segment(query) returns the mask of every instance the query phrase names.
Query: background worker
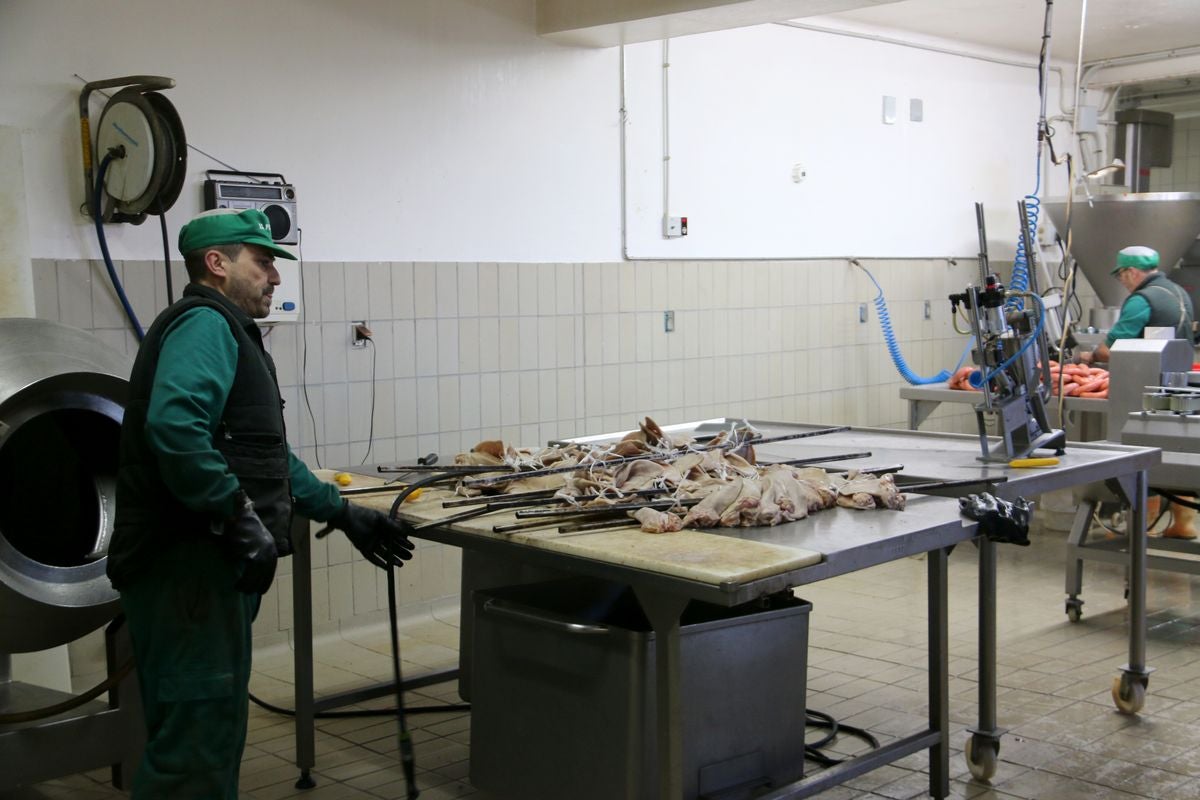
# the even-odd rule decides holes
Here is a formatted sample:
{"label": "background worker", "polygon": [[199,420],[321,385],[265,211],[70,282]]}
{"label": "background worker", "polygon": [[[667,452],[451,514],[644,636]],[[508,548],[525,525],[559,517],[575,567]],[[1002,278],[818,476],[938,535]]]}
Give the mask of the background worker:
{"label": "background worker", "polygon": [[180,300],[161,313],[145,335],[133,367],[121,435],[114,532],[108,555],[107,573],[120,595],[132,638],[149,739],[131,789],[134,798],[237,798],[240,763],[246,737],[251,653],[251,624],[274,577],[277,557],[291,553],[290,524],[293,506],[308,518],[332,523],[375,565],[400,567],[414,549],[401,525],[380,512],[346,503],[333,485],[321,482],[288,448],[275,369],[255,321],[268,315],[273,291],[280,281],[273,259],[296,257],[273,242],[267,217],[259,210],[205,212],[187,223],[178,236],[190,281]]}
{"label": "background worker", "polygon": [[[1166,327],[1175,329],[1175,337],[1193,342],[1194,308],[1186,291],[1159,271],[1159,254],[1147,246],[1129,246],[1118,252],[1115,266],[1111,272],[1130,293],[1121,308],[1119,317],[1102,344],[1093,353],[1081,353],[1080,360],[1087,363],[1108,361],[1111,345],[1118,339],[1141,338],[1147,327]],[[1171,523],[1163,532],[1164,537],[1194,539],[1197,535],[1192,525],[1196,510],[1176,503],[1171,503]],[[1160,497],[1152,497],[1149,506],[1150,524],[1157,517]]]}

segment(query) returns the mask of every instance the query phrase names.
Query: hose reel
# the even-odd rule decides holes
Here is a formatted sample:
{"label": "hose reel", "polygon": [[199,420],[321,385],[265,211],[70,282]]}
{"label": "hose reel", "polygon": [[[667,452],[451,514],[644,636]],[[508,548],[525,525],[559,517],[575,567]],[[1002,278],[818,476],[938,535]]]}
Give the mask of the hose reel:
{"label": "hose reel", "polygon": [[[162,214],[172,206],[180,194],[185,179],[187,145],[180,117],[171,102],[157,90],[175,87],[174,79],[154,76],[128,76],[108,80],[88,82],[80,93],[79,113],[86,196],[85,208],[89,217],[97,216],[96,195],[100,195],[102,219],[106,222],[143,223],[148,214]],[[88,100],[94,90],[123,87],[111,97],[101,113],[93,148]],[[95,165],[111,155],[112,160],[103,172],[103,190],[97,194]]]}

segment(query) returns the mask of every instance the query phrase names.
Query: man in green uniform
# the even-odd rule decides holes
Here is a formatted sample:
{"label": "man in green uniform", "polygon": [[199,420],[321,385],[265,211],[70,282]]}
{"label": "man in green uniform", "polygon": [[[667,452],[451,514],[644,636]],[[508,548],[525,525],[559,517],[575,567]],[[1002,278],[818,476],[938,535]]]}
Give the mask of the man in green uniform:
{"label": "man in green uniform", "polygon": [[133,642],[147,729],[147,745],[131,791],[137,799],[238,798],[238,774],[246,735],[251,654],[251,624],[274,577],[277,556],[291,553],[290,524],[293,504],[306,517],[338,527],[371,562],[383,568],[398,567],[413,554],[403,526],[380,512],[346,503],[333,485],[321,482],[288,448],[275,369],[254,319],[267,316],[279,277],[273,259],[296,257],[273,242],[267,217],[259,210],[217,211],[197,215],[180,230],[179,245],[191,280],[181,299],[159,315],[143,339],[133,368],[121,434],[114,531],[107,562],[108,575],[120,594]]}
{"label": "man in green uniform", "polygon": [[[1174,337],[1193,341],[1194,310],[1188,293],[1159,271],[1159,254],[1149,247],[1132,246],[1122,249],[1117,256],[1116,265],[1111,272],[1131,294],[1122,305],[1119,318],[1106,337],[1105,343],[1097,347],[1094,352],[1081,354],[1080,360],[1087,363],[1108,361],[1112,344],[1119,339],[1142,338],[1146,327],[1166,327],[1174,329]],[[1170,538],[1193,539],[1198,536],[1192,524],[1196,514],[1195,509],[1175,503],[1171,503],[1171,523],[1161,534]],[[1160,497],[1150,497],[1150,522],[1156,517]]]}
{"label": "man in green uniform", "polygon": [[1188,293],[1159,271],[1159,254],[1149,247],[1131,246],[1119,251],[1115,265],[1111,272],[1131,294],[1122,305],[1118,319],[1106,337],[1105,343],[1096,348],[1095,352],[1082,354],[1080,359],[1086,363],[1108,361],[1110,348],[1117,339],[1141,338],[1147,327],[1167,327],[1175,329],[1175,337],[1192,341],[1194,312]]}

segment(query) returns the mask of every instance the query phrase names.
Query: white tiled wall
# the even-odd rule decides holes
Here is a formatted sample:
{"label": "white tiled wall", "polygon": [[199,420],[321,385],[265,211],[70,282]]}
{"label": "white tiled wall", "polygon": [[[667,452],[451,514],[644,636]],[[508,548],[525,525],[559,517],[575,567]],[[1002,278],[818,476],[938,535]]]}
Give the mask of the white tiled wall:
{"label": "white tiled wall", "polygon": [[[556,437],[629,429],[645,414],[665,423],[720,416],[903,427],[908,416],[897,392],[902,382],[890,362],[871,301],[877,292],[861,270],[840,260],[771,262],[499,263],[304,263],[305,323],[276,325],[265,340],[278,366],[290,441],[298,454],[314,467],[405,461],[436,451],[444,460],[488,437],[531,446]],[[926,376],[957,363],[965,343],[950,327],[947,295],[973,279],[975,264],[940,261],[864,261],[884,287],[894,325],[909,365]],[[85,328],[131,356],[136,351],[101,262],[37,261],[34,269],[38,316]],[[381,574],[356,558],[342,536],[316,541],[313,559],[316,624],[330,625],[380,612],[387,597]],[[400,598],[407,605],[425,604],[458,592],[458,550],[424,542],[415,560],[400,572]],[[130,299],[144,326],[168,303],[161,262],[127,262],[117,265]],[[261,635],[289,629],[291,622],[289,564],[285,563],[277,587],[267,597],[255,631]],[[925,428],[974,431],[974,418],[960,406],[944,405]],[[374,334],[374,346],[352,350],[349,321],[366,319]],[[675,332],[664,333],[665,310],[675,311]],[[174,263],[176,293],[185,282],[181,263]],[[925,300],[932,301],[933,319],[922,318]],[[858,322],[861,303],[868,304],[868,322]]]}
{"label": "white tiled wall", "polygon": [[1151,187],[1153,191],[1200,191],[1200,117],[1193,118],[1175,118],[1174,123],[1172,150],[1172,166],[1163,168],[1153,168],[1151,172]]}

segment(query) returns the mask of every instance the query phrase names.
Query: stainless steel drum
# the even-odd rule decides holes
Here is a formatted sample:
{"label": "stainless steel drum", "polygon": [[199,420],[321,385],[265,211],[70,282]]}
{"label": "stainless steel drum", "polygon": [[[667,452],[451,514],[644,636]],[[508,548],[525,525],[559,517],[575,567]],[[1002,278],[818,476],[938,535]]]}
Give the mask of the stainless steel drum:
{"label": "stainless steel drum", "polygon": [[106,623],[117,613],[117,597],[105,575],[105,558],[112,527],[119,437],[131,360],[86,332],[60,324],[34,319],[0,319],[0,653],[31,652],[70,642]]}

